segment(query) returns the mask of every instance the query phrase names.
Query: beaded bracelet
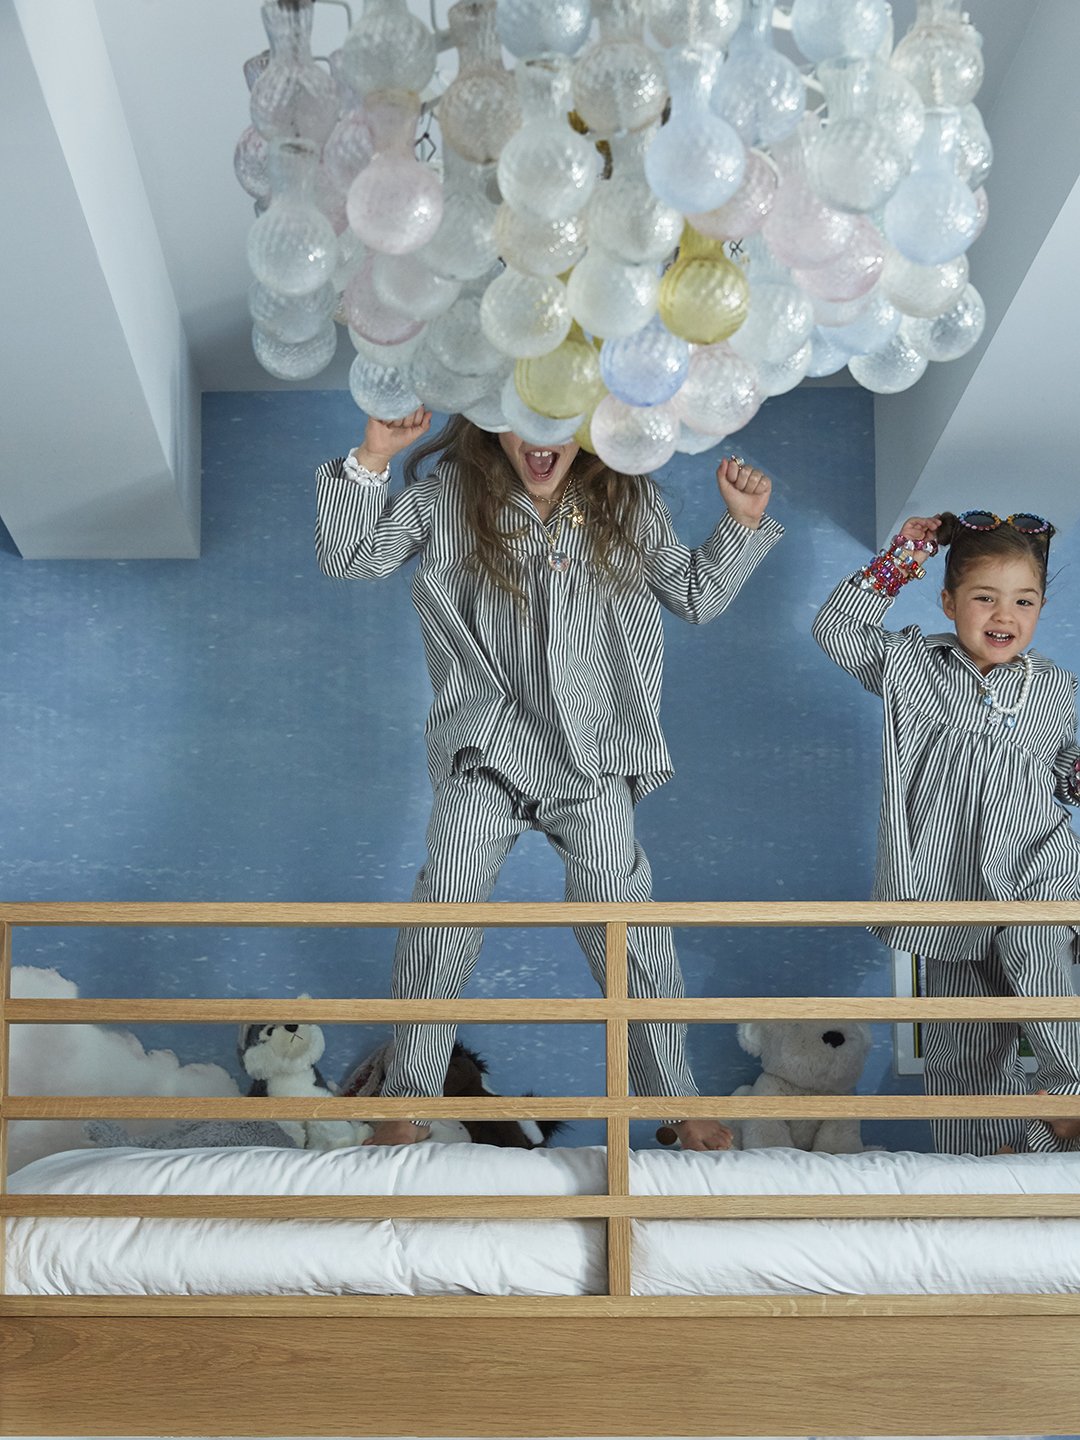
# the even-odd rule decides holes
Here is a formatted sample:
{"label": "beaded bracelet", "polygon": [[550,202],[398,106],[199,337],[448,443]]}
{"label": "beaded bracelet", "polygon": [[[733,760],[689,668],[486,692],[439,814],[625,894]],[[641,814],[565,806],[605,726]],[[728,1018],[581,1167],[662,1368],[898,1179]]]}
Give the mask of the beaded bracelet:
{"label": "beaded bracelet", "polygon": [[1067,782],[1067,786],[1074,799],[1080,804],[1080,758],[1074,762],[1072,779]]}
{"label": "beaded bracelet", "polygon": [[876,591],[893,599],[902,586],[911,580],[924,578],[925,572],[919,560],[935,556],[939,547],[935,539],[912,540],[899,533],[875,558],[861,573],[858,583],[861,589]]}

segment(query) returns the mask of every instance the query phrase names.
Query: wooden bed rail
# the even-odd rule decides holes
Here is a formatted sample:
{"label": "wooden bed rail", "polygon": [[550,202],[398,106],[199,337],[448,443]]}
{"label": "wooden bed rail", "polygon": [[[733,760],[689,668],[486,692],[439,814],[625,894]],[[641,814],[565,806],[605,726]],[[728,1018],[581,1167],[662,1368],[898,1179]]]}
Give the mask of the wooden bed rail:
{"label": "wooden bed rail", "polygon": [[[0,1216],[132,1216],[150,1218],[593,1218],[608,1224],[609,1296],[630,1298],[631,1223],[649,1218],[858,1218],[1079,1216],[1080,1195],[635,1196],[630,1193],[629,1121],[685,1116],[687,1099],[629,1095],[628,1024],[638,1019],[727,1024],[751,1020],[973,1021],[978,1020],[1080,1020],[1080,999],[923,999],[791,997],[632,1000],[627,993],[627,926],[832,927],[878,924],[981,925],[1080,925],[1080,904],[1028,902],[1008,904],[821,902],[590,904],[520,904],[59,903],[0,903]],[[600,1118],[607,1123],[608,1192],[599,1196],[284,1197],[7,1195],[7,1125],[12,1121],[94,1117],[179,1119]],[[606,1038],[606,1095],[573,1097],[281,1100],[218,1098],[11,1096],[7,1088],[11,1025],[257,1022],[344,1023],[603,1024]],[[536,1000],[232,999],[15,1000],[10,996],[13,926],[160,926],[358,927],[407,925],[594,926],[606,927],[607,984],[605,999]],[[693,1113],[725,1117],[833,1118],[1080,1117],[1080,1096],[848,1096],[768,1097],[703,1096],[692,1102]]]}

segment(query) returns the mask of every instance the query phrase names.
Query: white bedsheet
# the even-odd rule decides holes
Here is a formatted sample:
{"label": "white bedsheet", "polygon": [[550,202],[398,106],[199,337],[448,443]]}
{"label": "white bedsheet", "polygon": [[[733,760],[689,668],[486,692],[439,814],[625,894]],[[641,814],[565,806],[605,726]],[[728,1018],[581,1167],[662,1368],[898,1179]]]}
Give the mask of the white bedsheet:
{"label": "white bedsheet", "polygon": [[[603,1225],[594,1221],[209,1221],[38,1219],[8,1220],[7,1284],[13,1294],[298,1294],[589,1294],[605,1290]],[[762,1294],[1059,1292],[1080,1291],[1080,1219],[935,1221],[647,1221],[634,1224],[634,1292],[641,1294]],[[605,1151],[596,1147],[525,1151],[431,1144],[420,1147],[314,1152],[272,1149],[71,1151],[43,1158],[10,1176],[9,1192],[87,1194],[590,1194],[605,1188]],[[985,1158],[877,1152],[854,1156],[811,1155],[794,1149],[707,1154],[645,1150],[631,1156],[631,1189],[639,1194],[1077,1193],[1080,1189],[1080,1155],[1034,1155]]]}

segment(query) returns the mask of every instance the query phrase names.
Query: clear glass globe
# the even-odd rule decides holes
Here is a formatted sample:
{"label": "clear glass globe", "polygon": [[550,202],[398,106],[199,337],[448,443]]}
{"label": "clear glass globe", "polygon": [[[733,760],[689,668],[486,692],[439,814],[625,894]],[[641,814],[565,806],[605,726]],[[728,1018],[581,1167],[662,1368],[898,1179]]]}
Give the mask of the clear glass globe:
{"label": "clear glass globe", "polygon": [[425,323],[384,304],[379,298],[374,288],[372,275],[375,253],[370,253],[350,278],[343,292],[341,303],[343,313],[349,326],[370,342],[383,345],[397,345],[414,338],[423,328]]}
{"label": "clear glass globe", "polygon": [[416,352],[426,339],[426,326],[411,339],[396,345],[382,345],[369,341],[352,328],[348,326],[348,334],[356,352],[367,359],[371,360],[381,367],[394,367],[402,369],[408,366]]}
{"label": "clear glass globe", "polygon": [[624,130],[638,130],[660,118],[667,102],[668,92],[662,69],[655,54],[641,42],[641,21],[637,22],[636,35],[632,25],[611,32],[619,37],[605,41],[603,25],[611,5],[610,0],[595,0],[594,9],[601,13],[601,38],[599,43],[583,53],[573,70],[574,108],[591,131],[606,137]]}
{"label": "clear glass globe", "polygon": [[694,455],[704,452],[720,444],[723,436],[696,432],[680,420],[680,435],[676,448],[679,453]]}
{"label": "clear glass globe", "polygon": [[442,216],[442,193],[440,181],[433,170],[413,159],[391,154],[378,154],[356,178],[348,192],[347,213],[352,230],[371,248],[391,254],[404,254],[418,249],[433,238],[439,227]]}
{"label": "clear glass globe", "polygon": [[886,346],[872,354],[852,356],[848,362],[848,370],[861,386],[879,394],[893,394],[909,389],[919,380],[930,362],[911,345],[899,331]]}
{"label": "clear glass globe", "polygon": [[508,139],[521,125],[522,113],[515,81],[503,65],[493,5],[458,4],[451,7],[448,17],[451,38],[458,51],[458,74],[440,97],[437,110],[440,128],[444,143],[472,164],[494,163]]}
{"label": "clear glass globe", "polygon": [[841,302],[830,302],[811,295],[813,301],[815,322],[817,326],[828,328],[848,325],[862,316],[873,303],[875,291],[871,291],[853,301]]}
{"label": "clear glass globe", "polygon": [[644,172],[651,188],[661,201],[682,212],[711,210],[733,198],[745,173],[745,146],[729,124],[709,110],[709,96],[723,55],[716,47],[700,44],[676,47],[666,52],[665,63],[671,94],[671,113],[668,121],[653,138],[644,154]]}
{"label": "clear glass globe", "polygon": [[743,323],[728,339],[731,350],[752,364],[760,362],[775,364],[784,361],[806,344],[814,327],[813,305],[808,296],[796,285],[765,281],[750,284],[750,300],[748,314]]}
{"label": "clear glass globe", "polygon": [[491,378],[487,375],[463,375],[448,368],[431,350],[429,346],[421,346],[410,363],[409,370],[410,382],[421,400],[429,409],[448,414],[459,413],[476,403],[491,390]]}
{"label": "clear glass globe", "polygon": [[772,164],[759,150],[747,149],[743,180],[733,196],[723,205],[702,213],[687,213],[686,218],[695,230],[709,238],[721,241],[742,239],[760,231],[772,208],[777,194],[778,176]]}
{"label": "clear glass globe", "polygon": [[869,116],[861,114],[838,114],[812,146],[807,157],[808,178],[814,192],[827,204],[839,210],[857,213],[876,210],[891,196],[903,178],[908,164],[908,156],[885,127]]}
{"label": "clear glass globe", "polygon": [[639,264],[660,262],[670,255],[679,241],[683,226],[682,213],[661,201],[653,192],[645,176],[643,155],[659,126],[653,125],[640,131],[611,137],[612,175],[607,179],[598,181],[587,211],[590,239],[624,263]]}
{"label": "clear glass globe", "polygon": [[811,338],[812,354],[805,373],[807,377],[815,378],[833,375],[845,367],[850,353],[847,349],[835,343],[832,330],[817,326]]}
{"label": "clear glass globe", "polygon": [[448,310],[458,297],[461,287],[458,282],[444,280],[429,271],[414,254],[396,255],[376,254],[372,269],[372,281],[376,295],[386,305],[418,320],[430,320]]}
{"label": "clear glass globe", "polygon": [[498,0],[496,15],[499,37],[503,45],[516,57],[527,58],[555,54],[573,55],[587,39],[592,18],[590,0],[558,0],[557,4],[548,0]]}
{"label": "clear glass globe", "polygon": [[501,411],[501,386],[480,399],[477,403],[461,413],[479,428],[490,433],[499,433],[509,431],[510,427]]}
{"label": "clear glass globe", "polygon": [[249,126],[241,135],[234,153],[234,171],[241,186],[253,199],[270,201],[271,187],[268,166],[268,142],[254,126]]}
{"label": "clear glass globe", "polygon": [[253,326],[252,340],[254,353],[261,366],[272,375],[282,380],[302,380],[311,378],[326,368],[335,353],[337,341],[337,331],[333,320],[327,320],[314,337],[296,344],[288,344],[266,333],[257,325]]}
{"label": "clear glass globe", "polygon": [[433,321],[429,327],[428,344],[433,353],[448,367],[464,374],[493,375],[509,365],[509,357],[493,346],[484,334],[481,322],[481,296],[474,294],[464,294],[442,315]]}
{"label": "clear glass globe", "polygon": [[647,23],[654,38],[663,49],[704,41],[720,47],[726,46],[743,17],[742,0],[645,0],[645,14]]}
{"label": "clear glass globe", "polygon": [[762,400],[755,367],[736,355],[726,343],[696,349],[692,352],[686,381],[671,402],[680,420],[698,433],[722,436],[732,433],[748,423],[758,411]]}
{"label": "clear glass globe", "polygon": [[976,240],[984,229],[988,215],[988,199],[986,189],[981,187],[973,193],[978,209],[978,223],[975,235]]}
{"label": "clear glass globe", "polygon": [[500,256],[510,266],[525,273],[541,276],[560,274],[572,268],[586,253],[587,233],[584,214],[573,215],[563,220],[539,221],[520,215],[507,204],[503,204],[497,213],[494,230],[494,239]]}
{"label": "clear glass globe", "polygon": [[983,185],[989,174],[993,160],[993,146],[978,108],[973,102],[961,107],[961,130],[956,149],[956,173],[975,192]]}
{"label": "clear glass globe", "polygon": [[248,260],[257,281],[283,295],[298,296],[316,291],[331,278],[337,261],[337,238],[329,220],[316,208],[311,199],[317,156],[314,145],[308,140],[273,140],[269,153],[270,175],[274,198],[266,212],[253,225],[248,238]]}
{"label": "clear glass globe", "polygon": [[328,282],[317,290],[301,296],[283,296],[254,280],[249,289],[249,312],[257,327],[267,336],[289,344],[297,344],[311,340],[325,329],[326,321],[332,319],[338,303],[338,297],[332,283]]}
{"label": "clear glass globe", "polygon": [[499,257],[493,231],[497,209],[486,194],[486,180],[494,173],[492,167],[473,166],[448,149],[444,152],[443,215],[434,237],[416,251],[417,257],[435,274],[445,279],[462,281],[476,279],[488,273]]}
{"label": "clear glass globe", "polygon": [[378,89],[394,89],[419,93],[425,89],[434,74],[436,59],[436,42],[431,30],[417,17],[411,14],[405,0],[366,0],[363,13],[349,32],[341,48],[341,65],[351,87],[359,97]]}
{"label": "clear glass globe", "polygon": [[937,362],[947,362],[960,358],[971,350],[981,337],[985,327],[986,315],[985,305],[974,285],[968,284],[956,305],[939,316],[931,318],[906,317],[901,326],[901,333],[910,345],[929,360]]}
{"label": "clear glass globe", "polygon": [[619,340],[605,340],[599,355],[600,374],[609,391],[626,404],[639,407],[664,403],[672,398],[684,382],[689,368],[690,348],[688,343],[670,333],[657,314],[638,333]]}
{"label": "clear glass globe", "polygon": [[269,60],[251,87],[250,106],[252,123],[266,139],[310,139],[318,148],[326,139],[338,120],[338,100],[336,87],[330,75],[313,60],[310,47],[312,7],[287,8],[269,0],[262,7],[262,17],[270,44]]}
{"label": "clear glass globe", "polygon": [[730,42],[726,62],[721,69],[711,97],[712,109],[733,127],[746,146],[772,145],[791,135],[798,125],[806,107],[806,92],[802,77],[793,63],[774,49],[772,42],[772,0],[744,0],[744,20]]}
{"label": "clear glass globe", "polygon": [[487,286],[481,301],[480,318],[484,335],[497,350],[516,358],[527,358],[544,354],[560,345],[569,331],[572,318],[566,288],[558,279],[529,276],[509,268]]}
{"label": "clear glass globe", "polygon": [[786,393],[798,385],[808,372],[813,355],[814,346],[812,338],[790,356],[779,362],[758,361],[755,365],[760,393],[765,398]]}
{"label": "clear glass globe", "polygon": [[376,419],[387,421],[400,419],[420,408],[422,401],[412,388],[410,371],[407,366],[382,365],[358,352],[349,372],[349,386],[353,399],[362,412]]}
{"label": "clear glass globe", "polygon": [[367,253],[363,243],[347,225],[337,238],[337,255],[332,280],[335,291],[340,295],[356,271],[362,264]]}
{"label": "clear glass globe", "polygon": [[896,46],[891,58],[892,67],[913,84],[927,105],[964,105],[972,101],[982,83],[984,68],[980,39],[973,27],[961,15],[961,0],[917,0],[916,22]]}
{"label": "clear glass globe", "polygon": [[847,351],[848,355],[862,355],[875,353],[891,342],[898,330],[903,317],[879,288],[872,293],[870,304],[862,314],[848,324],[829,327],[829,335],[834,345]]}
{"label": "clear glass globe", "polygon": [[820,137],[820,120],[809,112],[794,135],[772,148],[772,157],[780,171],[780,181],[775,200],[761,231],[770,251],[784,264],[793,268],[810,269],[826,263],[842,251],[855,233],[855,216],[825,204],[812,190],[807,179],[807,153]]}
{"label": "clear glass globe", "polygon": [[791,9],[791,25],[793,38],[800,51],[810,60],[818,62],[849,55],[872,56],[878,51],[889,32],[889,7],[885,0],[794,0]]}
{"label": "clear glass globe", "polygon": [[933,266],[918,265],[904,257],[888,245],[879,286],[885,297],[902,313],[921,318],[930,318],[943,313],[956,303],[968,282],[969,268],[966,253],[944,264]]}
{"label": "clear glass globe", "polygon": [[611,469],[624,474],[647,474],[668,462],[675,453],[681,432],[678,416],[670,403],[646,407],[627,406],[614,395],[608,395],[600,401],[593,413],[590,427],[591,441],[597,455]]}
{"label": "clear glass globe", "polygon": [[582,209],[592,193],[597,173],[597,156],[593,147],[564,122],[545,120],[523,126],[503,147],[498,162],[498,187],[505,201],[521,215],[539,221],[566,219]]}
{"label": "clear glass globe", "polygon": [[571,272],[567,285],[567,295],[572,315],[588,333],[606,338],[620,338],[633,334],[644,326],[656,311],[660,280],[651,266],[624,265],[597,246],[591,245],[585,257]]}
{"label": "clear glass globe", "polygon": [[540,415],[530,409],[518,395],[512,374],[505,382],[500,392],[500,406],[508,429],[529,444],[538,445],[555,445],[567,443],[571,439],[584,417],[583,413],[567,419],[552,419]]}

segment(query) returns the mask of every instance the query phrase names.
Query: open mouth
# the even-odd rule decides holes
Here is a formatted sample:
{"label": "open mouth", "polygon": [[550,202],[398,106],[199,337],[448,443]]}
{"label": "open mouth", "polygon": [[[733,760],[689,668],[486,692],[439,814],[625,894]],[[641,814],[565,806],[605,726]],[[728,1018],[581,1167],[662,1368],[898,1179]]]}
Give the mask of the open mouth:
{"label": "open mouth", "polygon": [[559,458],[560,451],[549,449],[531,449],[523,452],[523,457],[528,474],[536,483],[543,483],[551,478]]}
{"label": "open mouth", "polygon": [[1001,646],[1011,644],[1015,639],[1014,635],[1009,632],[1001,632],[988,630],[983,633],[992,645]]}

